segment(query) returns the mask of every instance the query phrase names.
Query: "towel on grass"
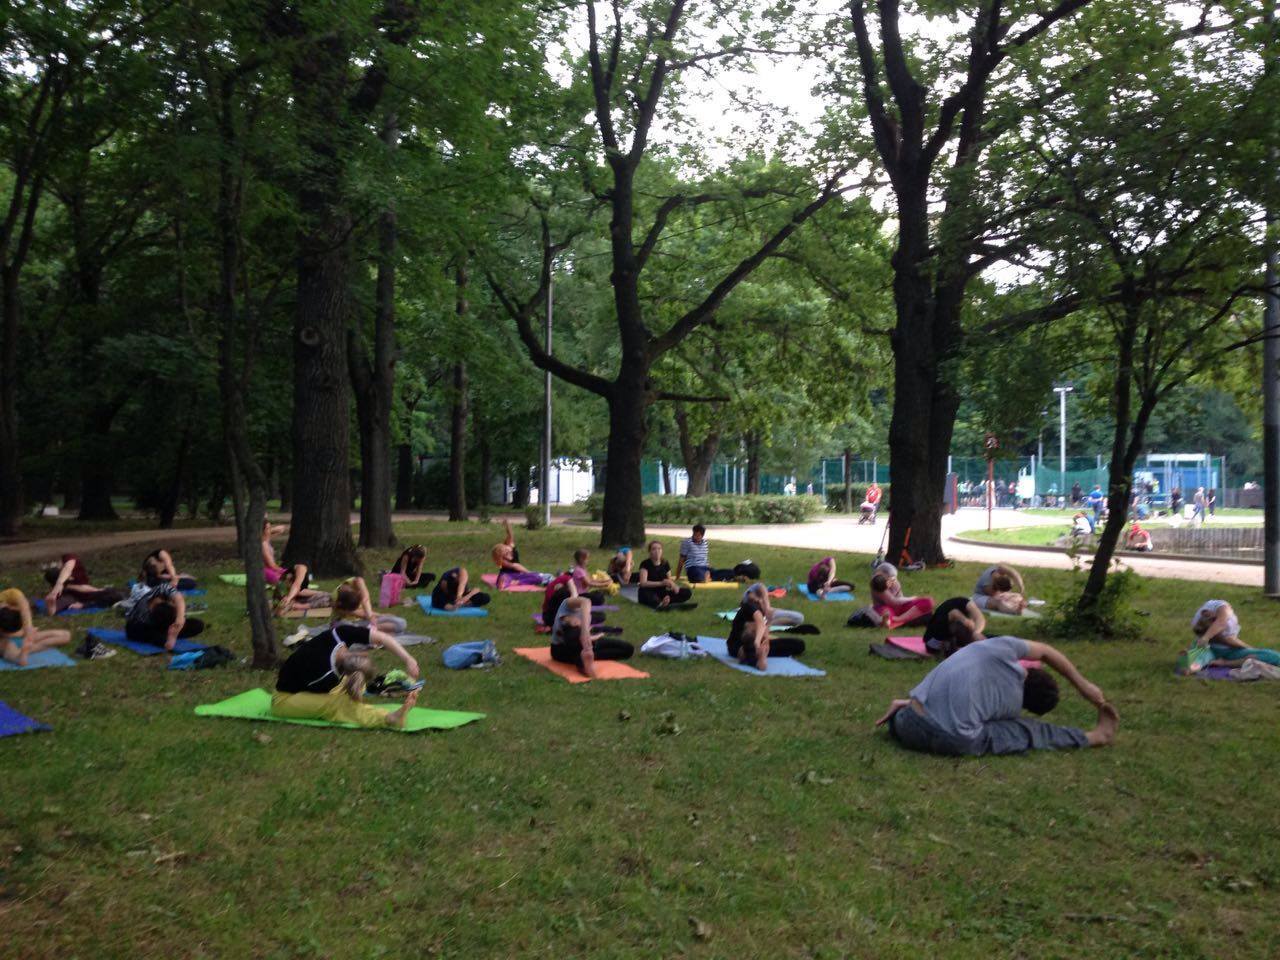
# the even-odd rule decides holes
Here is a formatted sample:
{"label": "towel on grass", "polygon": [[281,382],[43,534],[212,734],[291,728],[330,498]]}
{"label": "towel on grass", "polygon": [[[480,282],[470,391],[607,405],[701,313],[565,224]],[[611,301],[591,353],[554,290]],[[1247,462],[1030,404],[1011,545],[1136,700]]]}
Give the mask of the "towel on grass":
{"label": "towel on grass", "polygon": [[762,672],[753,666],[740,663],[737,659],[729,654],[727,647],[727,640],[721,638],[698,636],[696,641],[711,657],[737,670],[756,676],[826,676],[825,672],[808,666],[793,657],[770,657],[767,662],[767,670]]}
{"label": "towel on grass", "polygon": [[166,651],[163,647],[128,639],[124,630],[101,628],[90,628],[87,632],[90,637],[103,643],[122,647],[142,656],[150,656],[165,653],[180,653],[200,651],[206,649],[206,645],[183,638],[177,640],[172,651]]}
{"label": "towel on grass", "polygon": [[421,609],[427,614],[433,616],[458,617],[488,617],[488,610],[484,608],[472,607],[463,607],[452,611],[436,608],[432,605],[430,596],[420,594],[416,599]]}
{"label": "towel on grass", "polygon": [[18,712],[3,702],[0,702],[0,738],[25,733],[30,733],[53,730],[50,726],[39,722]]}
{"label": "towel on grass", "polygon": [[[514,653],[562,677],[571,683],[581,683],[590,682],[591,678],[582,674],[575,665],[561,663],[552,659],[549,646],[535,648],[515,648]],[[644,679],[649,677],[648,673],[636,669],[621,661],[607,660],[596,660],[595,665],[598,680]]]}
{"label": "towel on grass", "polygon": [[[198,716],[235,718],[287,723],[312,726],[363,729],[357,725],[317,719],[301,719],[278,717],[271,712],[271,693],[259,688],[249,690],[217,703],[197,705],[194,711]],[[484,718],[485,714],[414,707],[408,713],[403,727],[388,727],[384,729],[408,733],[429,729],[453,729]],[[389,712],[398,708],[393,704],[369,704],[375,708]]]}
{"label": "towel on grass", "polygon": [[491,573],[481,574],[481,580],[489,586],[497,588],[504,592],[545,592],[545,586],[534,584],[517,583],[505,582],[503,586],[498,587],[498,575]]}
{"label": "towel on grass", "polygon": [[984,615],[988,617],[994,617],[1016,619],[1038,619],[1042,618],[1042,613],[1026,607],[1021,614],[1016,614],[992,610],[983,610]]}
{"label": "towel on grass", "polygon": [[824,598],[820,598],[815,594],[811,592],[807,584],[800,584],[796,587],[800,593],[808,599],[817,602],[851,602],[855,600],[855,593],[851,590],[829,594]]}
{"label": "towel on grass", "polygon": [[31,655],[26,666],[21,666],[0,657],[0,670],[19,670],[36,669],[48,667],[71,667],[76,665],[76,661],[60,651],[55,649],[45,649]]}
{"label": "towel on grass", "polygon": [[[82,615],[88,615],[104,613],[111,609],[108,607],[84,607],[82,608],[69,608],[61,611],[55,614],[59,616]],[[34,613],[46,614],[46,607],[44,599],[34,599],[29,602]]]}

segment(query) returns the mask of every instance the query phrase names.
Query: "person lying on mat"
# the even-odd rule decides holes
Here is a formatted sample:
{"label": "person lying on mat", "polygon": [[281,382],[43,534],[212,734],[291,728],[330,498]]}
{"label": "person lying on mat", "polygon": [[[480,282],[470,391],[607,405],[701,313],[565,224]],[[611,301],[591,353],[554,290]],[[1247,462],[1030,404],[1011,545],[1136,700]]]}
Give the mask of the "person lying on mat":
{"label": "person lying on mat", "polygon": [[853,591],[853,584],[847,581],[835,579],[836,569],[836,560],[832,555],[819,560],[809,571],[807,585],[811,594],[820,599],[825,599],[829,594],[849,592]]}
{"label": "person lying on mat", "polygon": [[30,655],[47,649],[71,643],[71,631],[58,629],[38,630],[34,628],[30,604],[24,594],[15,587],[0,591],[0,655],[6,660],[27,667]]}
{"label": "person lying on mat", "polygon": [[692,537],[682,540],[675,575],[678,579],[683,571],[691,583],[698,583],[712,581],[730,582],[735,578],[732,570],[710,568],[709,562],[709,547],[705,537],[705,527],[701,524],[695,524],[692,529]]}
{"label": "person lying on mat", "polygon": [[284,568],[280,578],[274,586],[274,595],[276,599],[276,614],[281,617],[296,607],[308,608],[330,606],[331,599],[328,593],[310,587],[309,575],[306,565],[300,564],[293,568]]}
{"label": "person lying on mat", "polygon": [[355,576],[342,581],[333,592],[331,598],[332,613],[331,622],[348,621],[362,622],[386,633],[401,634],[406,632],[408,625],[404,618],[387,614],[379,614],[374,611],[369,590],[363,577]]}
{"label": "person lying on mat", "polygon": [[441,574],[432,593],[432,606],[438,609],[451,611],[466,607],[481,607],[487,605],[491,598],[489,594],[475,589],[468,589],[468,573],[465,567],[453,567]]}
{"label": "person lying on mat", "polygon": [[403,551],[390,572],[405,576],[405,585],[411,587],[427,587],[435,578],[435,574],[423,571],[426,550],[423,545],[412,545]]}
{"label": "person lying on mat", "polygon": [[596,660],[627,660],[634,654],[634,647],[629,642],[591,631],[591,602],[584,597],[569,597],[562,602],[553,620],[550,647],[551,658],[558,662],[576,665],[585,676],[593,679],[598,676],[595,666]]}
{"label": "person lying on mat", "polygon": [[1024,583],[1020,574],[1013,568],[1002,564],[991,566],[984,570],[975,585],[972,599],[979,608],[987,611],[1021,615],[1027,606]]}
{"label": "person lying on mat", "polygon": [[972,643],[984,640],[986,623],[982,610],[972,597],[954,597],[943,602],[935,608],[925,628],[923,637],[926,647],[934,656],[944,659],[959,649]]}
{"label": "person lying on mat", "polygon": [[669,563],[663,559],[663,547],[660,541],[654,540],[648,544],[648,556],[640,565],[637,594],[639,602],[647,606],[660,610],[668,609],[671,605],[688,603],[693,593],[688,587],[679,587],[671,575]]}
{"label": "person lying on mat", "polygon": [[415,682],[420,676],[419,664],[394,638],[380,631],[342,621],[300,644],[281,666],[270,711],[278,716],[291,719],[318,719],[370,728],[385,726],[402,727],[409,710],[417,703],[418,690],[411,691],[398,711],[385,712],[363,702],[364,689],[376,675],[372,660],[368,653],[352,648],[381,647],[396,655],[402,662],[405,670]]}
{"label": "person lying on mat", "polygon": [[917,624],[927,621],[934,608],[934,603],[930,597],[903,596],[897,576],[888,576],[883,572],[876,572],[870,581],[872,608],[876,615],[880,617],[883,625],[890,628]]}
{"label": "person lying on mat", "polygon": [[201,634],[205,625],[201,619],[186,617],[185,598],[172,583],[163,583],[152,588],[140,583],[135,588],[125,605],[125,634],[131,640],[172,650],[179,638],[190,638]]}
{"label": "person lying on mat", "polygon": [[633,572],[634,556],[629,546],[621,546],[610,560],[607,570],[614,582],[623,585],[635,583],[639,576]]}
{"label": "person lying on mat", "polygon": [[[1096,685],[1085,679],[1065,655],[1049,645],[1002,635],[968,645],[937,665],[904,699],[894,700],[876,725],[887,724],[894,739],[907,749],[951,756],[1021,753],[1032,749],[1065,749],[1108,745],[1114,740],[1120,718]],[[1034,659],[1064,676],[1098,712],[1095,726],[1089,732],[1073,727],[1058,726],[1022,715],[1024,709],[1040,717],[1056,707],[1059,697],[1058,685],[1048,668],[1024,669],[1019,660]]]}
{"label": "person lying on mat", "polygon": [[733,620],[727,642],[728,652],[743,664],[753,666],[762,671],[767,670],[767,661],[770,656],[779,657],[801,656],[805,649],[805,642],[797,637],[769,634],[768,595],[763,585],[755,585],[747,592]]}
{"label": "person lying on mat", "polygon": [[1125,548],[1129,550],[1141,552],[1152,552],[1154,548],[1152,537],[1149,531],[1142,527],[1139,521],[1135,519],[1126,535]]}
{"label": "person lying on mat", "polygon": [[308,565],[300,563],[288,568],[282,566],[277,563],[271,541],[272,536],[283,534],[288,528],[284,525],[273,525],[268,521],[264,521],[262,540],[262,557],[265,581],[269,584],[278,587],[286,578],[286,574],[291,574],[291,583],[300,584],[299,590],[305,589],[309,579]]}
{"label": "person lying on mat", "polygon": [[180,590],[186,591],[197,589],[197,580],[190,575],[178,573],[170,553],[162,548],[153,551],[147,555],[141,566],[137,581],[147,586],[156,586],[163,582],[172,583]]}
{"label": "person lying on mat", "polygon": [[1274,666],[1280,666],[1280,652],[1271,649],[1250,647],[1240,639],[1240,625],[1237,617],[1229,603],[1222,600],[1208,600],[1198,609],[1191,622],[1192,631],[1195,636],[1192,647],[1207,647],[1216,659],[1200,666],[1239,666],[1241,661],[1252,658]]}
{"label": "person lying on mat", "polygon": [[63,554],[60,562],[51,562],[43,568],[44,578],[52,587],[44,599],[46,612],[50,615],[68,610],[113,606],[125,598],[125,593],[121,590],[94,586],[81,559],[76,554]]}

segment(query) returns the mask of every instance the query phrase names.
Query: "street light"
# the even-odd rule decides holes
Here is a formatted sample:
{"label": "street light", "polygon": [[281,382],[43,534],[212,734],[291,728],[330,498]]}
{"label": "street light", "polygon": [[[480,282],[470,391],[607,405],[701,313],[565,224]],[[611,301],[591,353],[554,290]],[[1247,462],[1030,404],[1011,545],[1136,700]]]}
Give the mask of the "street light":
{"label": "street light", "polygon": [[[549,367],[544,373],[544,428],[541,470],[541,503],[544,527],[550,528],[551,520],[551,507],[549,479],[552,443],[552,374]],[[545,337],[545,351],[548,356],[552,355],[553,288],[549,279],[546,296]]]}
{"label": "street light", "polygon": [[1067,394],[1074,391],[1074,387],[1069,383],[1053,387],[1053,391],[1059,395],[1060,401],[1060,472],[1059,497],[1065,499],[1066,488],[1065,481],[1066,438],[1066,402]]}

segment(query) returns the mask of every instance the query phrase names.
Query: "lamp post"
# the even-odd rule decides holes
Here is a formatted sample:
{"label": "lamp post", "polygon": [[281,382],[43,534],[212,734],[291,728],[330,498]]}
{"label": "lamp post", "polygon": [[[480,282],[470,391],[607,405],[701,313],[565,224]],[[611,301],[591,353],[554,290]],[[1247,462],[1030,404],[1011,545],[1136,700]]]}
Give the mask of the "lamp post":
{"label": "lamp post", "polygon": [[[541,502],[544,528],[551,525],[551,507],[549,478],[552,446],[552,375],[549,369],[544,372],[544,423],[541,471]],[[552,352],[552,335],[553,295],[551,282],[549,280],[546,298],[545,333],[545,352],[550,356]]]}
{"label": "lamp post", "polygon": [[1058,394],[1060,399],[1060,476],[1059,491],[1060,505],[1065,501],[1066,488],[1065,480],[1066,436],[1066,402],[1067,394],[1073,392],[1074,388],[1070,383],[1053,387],[1054,392]]}

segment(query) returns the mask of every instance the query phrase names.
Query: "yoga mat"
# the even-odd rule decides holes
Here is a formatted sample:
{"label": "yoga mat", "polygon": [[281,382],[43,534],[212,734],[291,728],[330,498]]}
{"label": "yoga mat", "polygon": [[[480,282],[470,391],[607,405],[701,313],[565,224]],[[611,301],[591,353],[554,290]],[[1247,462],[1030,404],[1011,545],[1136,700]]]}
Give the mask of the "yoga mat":
{"label": "yoga mat", "polygon": [[855,594],[853,590],[831,594],[829,594],[824,601],[811,592],[807,584],[799,584],[796,589],[808,599],[817,602],[853,602],[855,599]]}
{"label": "yoga mat", "polygon": [[772,657],[767,660],[767,671],[762,672],[753,666],[742,664],[728,653],[726,639],[713,637],[698,636],[695,641],[713,658],[737,670],[756,676],[826,676],[825,671],[809,667],[794,657]]}
{"label": "yoga mat", "polygon": [[452,611],[435,608],[432,604],[429,596],[420,595],[416,598],[418,604],[425,613],[431,616],[456,617],[487,617],[489,614],[487,608],[465,607]]}
{"label": "yoga mat", "polygon": [[53,649],[46,649],[31,655],[28,664],[24,667],[0,657],[0,670],[23,670],[50,667],[71,667],[77,665],[75,661],[59,650]]}
{"label": "yoga mat", "polygon": [[237,586],[245,586],[247,583],[247,575],[242,573],[237,574],[223,574],[219,575],[219,579],[226,583]]}
{"label": "yoga mat", "polygon": [[330,615],[332,611],[332,607],[293,607],[288,611],[277,616],[288,619],[299,619],[316,616],[326,616]]}
{"label": "yoga mat", "polygon": [[128,639],[124,630],[100,628],[90,628],[87,632],[89,636],[104,643],[122,647],[143,656],[150,656],[165,653],[181,653],[205,650],[207,645],[182,638],[177,639],[173,651],[166,651],[163,647]]}
{"label": "yoga mat", "polygon": [[[207,594],[207,590],[203,588],[194,588],[190,589],[177,591],[185,596],[201,596]],[[127,581],[126,587],[131,591],[136,586],[136,581]]]}
{"label": "yoga mat", "polygon": [[[107,612],[112,608],[96,607],[86,607],[77,609],[67,609],[55,614],[59,616],[82,615],[89,615]],[[36,599],[29,602],[34,613],[46,614],[46,607],[43,599]]]}
{"label": "yoga mat", "polygon": [[878,644],[873,642],[869,646],[869,653],[887,660],[920,660],[926,658],[913,652],[891,643]]}
{"label": "yoga mat", "polygon": [[[591,678],[586,677],[574,665],[561,663],[552,659],[549,646],[536,648],[514,648],[515,653],[562,677],[571,683],[581,683],[590,682]],[[648,678],[650,674],[633,668],[624,662],[608,660],[610,661],[596,661],[595,665],[599,680],[612,680]]]}
{"label": "yoga mat", "polygon": [[[737,611],[735,610],[717,612],[715,615],[722,620],[731,621],[735,618]],[[798,625],[788,624],[783,625],[774,625],[770,627],[770,632],[782,632],[794,629]]]}
{"label": "yoga mat", "polygon": [[619,591],[619,596],[633,603],[639,603],[638,596],[638,587],[633,585],[621,585]]}
{"label": "yoga mat", "polygon": [[[271,693],[258,687],[217,703],[197,705],[193,711],[199,716],[232,718],[278,722],[302,725],[351,729],[366,729],[357,725],[317,719],[296,719],[279,717],[270,712]],[[408,733],[429,729],[453,729],[484,718],[485,714],[414,707],[408,712],[403,728],[388,727],[384,729]],[[388,713],[398,708],[393,704],[371,704],[375,708]]]}
{"label": "yoga mat", "polygon": [[702,589],[740,589],[745,590],[747,586],[736,581],[708,581],[706,582],[689,582],[689,586],[695,590]]}
{"label": "yoga mat", "polygon": [[[931,658],[923,637],[907,636],[887,637],[887,643],[893,646],[911,653],[923,658]],[[1020,659],[1019,663],[1025,669],[1038,669],[1041,665],[1040,660]]]}
{"label": "yoga mat", "polygon": [[1004,612],[989,610],[982,610],[983,614],[987,617],[994,617],[1010,619],[1038,619],[1042,618],[1042,614],[1036,611],[1029,609],[1025,609],[1021,615]]}
{"label": "yoga mat", "polygon": [[[545,586],[533,584],[523,584],[519,583],[513,584],[509,583],[499,589],[503,592],[545,592]],[[497,574],[487,573],[482,575],[481,579],[485,584],[496,588],[498,584],[498,579]]]}
{"label": "yoga mat", "polygon": [[30,733],[53,730],[50,726],[39,722],[16,711],[3,702],[0,702],[0,738],[25,733]]}

